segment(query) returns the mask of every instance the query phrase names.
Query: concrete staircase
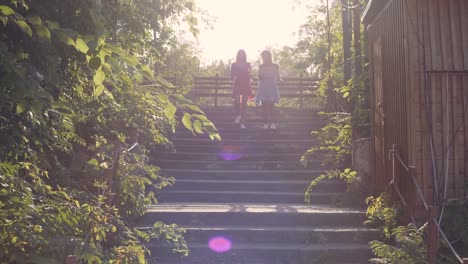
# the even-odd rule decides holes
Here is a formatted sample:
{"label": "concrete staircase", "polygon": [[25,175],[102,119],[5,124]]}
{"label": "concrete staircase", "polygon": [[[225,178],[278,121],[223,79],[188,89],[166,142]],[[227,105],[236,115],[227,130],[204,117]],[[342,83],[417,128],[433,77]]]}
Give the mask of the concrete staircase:
{"label": "concrete staircase", "polygon": [[152,241],[149,245],[155,256],[150,263],[231,264],[261,264],[368,263],[369,258],[368,241],[376,237],[377,231],[361,226],[366,217],[364,211],[351,208],[342,208],[334,205],[339,197],[345,190],[345,185],[338,181],[326,181],[316,188],[310,205],[304,204],[304,192],[309,182],[322,171],[318,161],[312,162],[308,168],[299,167],[300,156],[315,143],[309,131],[322,127],[323,123],[315,113],[309,110],[287,109],[277,109],[279,124],[277,131],[263,130],[260,113],[251,108],[246,124],[247,129],[241,129],[232,122],[234,116],[230,108],[206,109],[207,116],[218,126],[223,142],[213,142],[205,136],[193,136],[190,132],[179,129],[174,138],[176,152],[163,152],[156,157],[164,175],[176,177],[176,185],[162,192],[159,204],[149,208],[149,213],[141,220],[144,226],[161,220],[167,223],[175,223],[187,229],[186,237],[191,252],[189,257],[181,259],[167,253],[165,246]]}

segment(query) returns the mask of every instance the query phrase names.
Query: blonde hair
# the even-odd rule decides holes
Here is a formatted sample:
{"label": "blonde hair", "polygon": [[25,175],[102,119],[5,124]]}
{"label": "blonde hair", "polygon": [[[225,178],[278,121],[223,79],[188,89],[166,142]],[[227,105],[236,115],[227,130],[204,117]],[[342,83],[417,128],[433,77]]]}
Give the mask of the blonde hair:
{"label": "blonde hair", "polygon": [[271,64],[273,63],[272,54],[270,50],[265,50],[261,52],[261,56],[264,64]]}

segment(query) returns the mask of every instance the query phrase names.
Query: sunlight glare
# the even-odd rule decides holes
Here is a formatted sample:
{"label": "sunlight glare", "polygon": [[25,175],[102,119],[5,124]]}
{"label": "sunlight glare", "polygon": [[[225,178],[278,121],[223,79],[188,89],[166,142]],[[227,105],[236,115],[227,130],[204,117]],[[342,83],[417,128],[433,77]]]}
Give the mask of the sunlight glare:
{"label": "sunlight glare", "polygon": [[209,63],[214,60],[222,59],[226,62],[229,60],[233,61],[235,55],[238,49],[245,49],[251,61],[258,57],[258,53],[267,47],[280,47],[284,45],[293,45],[297,40],[293,33],[298,31],[300,25],[305,22],[308,12],[303,8],[294,9],[293,1],[289,0],[238,0],[234,1],[230,0],[196,0],[197,5],[201,8],[209,12],[216,20],[213,25],[214,30],[205,29],[201,26],[200,42],[206,59],[205,63]]}

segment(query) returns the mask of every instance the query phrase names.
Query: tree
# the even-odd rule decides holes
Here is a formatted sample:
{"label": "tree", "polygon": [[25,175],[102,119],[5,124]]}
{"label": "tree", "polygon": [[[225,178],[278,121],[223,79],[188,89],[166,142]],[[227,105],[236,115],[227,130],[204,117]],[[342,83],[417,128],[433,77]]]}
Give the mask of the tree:
{"label": "tree", "polygon": [[[172,31],[169,23],[181,17],[193,15],[191,1],[160,1],[157,12],[143,0],[100,1],[96,0],[76,1],[72,0],[14,1],[0,0],[0,179],[2,183],[0,190],[0,263],[44,263],[63,262],[64,256],[72,254],[89,263],[143,263],[146,251],[143,242],[152,239],[169,239],[176,251],[186,254],[187,248],[180,229],[173,225],[158,223],[148,233],[138,230],[132,220],[145,213],[145,205],[156,201],[155,193],[172,183],[173,179],[160,176],[150,152],[158,146],[171,146],[168,136],[177,126],[175,102],[183,112],[183,124],[194,133],[209,133],[212,138],[220,138],[213,125],[202,112],[148,66],[156,61],[164,61],[167,43],[171,41]],[[148,33],[158,24],[156,40]]]}

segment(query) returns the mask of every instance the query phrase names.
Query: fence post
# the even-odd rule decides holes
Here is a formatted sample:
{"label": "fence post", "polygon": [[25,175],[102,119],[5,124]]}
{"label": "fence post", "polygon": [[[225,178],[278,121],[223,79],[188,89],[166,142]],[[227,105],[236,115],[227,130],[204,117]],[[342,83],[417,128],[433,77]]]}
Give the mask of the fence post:
{"label": "fence post", "polygon": [[468,264],[468,258],[464,258],[463,260],[463,264]]}
{"label": "fence post", "polygon": [[215,96],[214,100],[215,99],[214,103],[215,109],[218,105],[218,97],[217,99],[219,84],[219,74],[216,74],[215,92]]}
{"label": "fence post", "polygon": [[303,107],[304,98],[303,93],[303,75],[301,72],[300,77],[300,81],[299,86],[301,99],[300,97],[300,109],[304,108]]}
{"label": "fence post", "polygon": [[78,257],[76,256],[70,255],[68,256],[67,256],[65,260],[65,264],[78,264]]}
{"label": "fence post", "polygon": [[439,211],[437,206],[429,206],[428,217],[428,242],[427,246],[428,262],[430,264],[435,264],[437,263],[437,259],[439,242],[439,234],[438,229],[434,220],[438,215]]}

